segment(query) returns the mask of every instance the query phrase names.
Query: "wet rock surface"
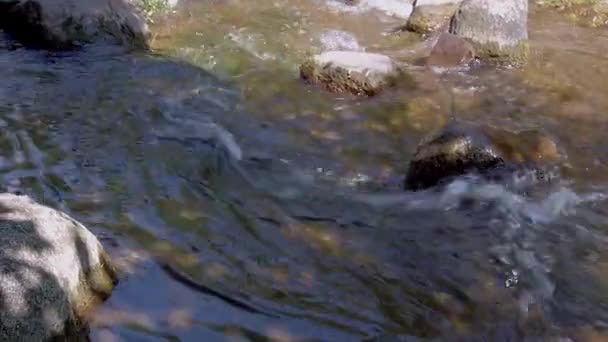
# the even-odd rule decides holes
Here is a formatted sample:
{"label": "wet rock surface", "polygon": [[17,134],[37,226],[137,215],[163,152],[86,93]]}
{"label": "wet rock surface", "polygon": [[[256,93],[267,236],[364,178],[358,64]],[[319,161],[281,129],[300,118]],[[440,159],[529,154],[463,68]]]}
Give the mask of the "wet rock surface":
{"label": "wet rock surface", "polygon": [[408,20],[406,28],[411,31],[424,34],[433,32],[438,30],[442,27],[446,27],[454,13],[456,12],[461,1],[447,0],[417,0],[414,4],[414,8],[411,15]]}
{"label": "wet rock surface", "polygon": [[407,190],[418,190],[434,186],[454,177],[470,173],[488,175],[492,172],[510,172],[525,169],[536,169],[544,165],[557,162],[560,158],[557,146],[551,138],[536,130],[529,130],[516,133],[503,130],[490,126],[477,125],[461,122],[452,122],[445,127],[437,134],[424,141],[418,148],[410,164],[404,185]]}
{"label": "wet rock surface", "polygon": [[0,295],[0,339],[4,341],[25,341],[76,340],[82,336],[86,336],[86,318],[90,311],[109,296],[116,282],[115,271],[97,238],[82,225],[65,214],[33,202],[29,197],[6,194],[0,194]]}
{"label": "wet rock surface", "polygon": [[377,94],[383,89],[396,83],[402,74],[395,62],[389,57],[381,54],[350,51],[330,51],[315,56],[301,66],[300,72],[302,79],[320,86],[329,91],[339,93],[348,93],[371,96]]}
{"label": "wet rock surface", "polygon": [[449,32],[472,42],[479,57],[490,60],[518,63],[526,61],[528,53],[528,31],[527,27],[528,17],[528,0],[505,1],[495,0],[464,0],[451,21]]}
{"label": "wet rock surface", "polygon": [[467,63],[474,59],[475,55],[475,51],[473,47],[469,42],[462,38],[446,32],[440,34],[435,43],[427,60],[427,65],[442,66],[455,66]]}
{"label": "wet rock surface", "polygon": [[147,48],[149,35],[148,27],[144,19],[130,0],[89,0],[85,1],[69,0],[0,0],[0,28],[25,45],[33,47],[53,49],[68,49],[86,43],[109,38],[114,41],[129,47],[142,48]]}

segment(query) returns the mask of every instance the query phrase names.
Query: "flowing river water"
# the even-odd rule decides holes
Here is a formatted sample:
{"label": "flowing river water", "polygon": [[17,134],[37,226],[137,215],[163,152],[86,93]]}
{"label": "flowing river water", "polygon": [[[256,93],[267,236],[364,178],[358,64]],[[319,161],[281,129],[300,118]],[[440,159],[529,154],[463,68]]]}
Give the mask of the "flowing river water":
{"label": "flowing river water", "polygon": [[[608,30],[577,27],[559,13],[533,10],[530,16],[531,56],[528,64],[520,68],[471,67],[441,70],[415,66],[428,47],[418,36],[397,30],[404,22],[397,14],[373,9],[371,0],[356,8],[318,0],[214,0],[184,2],[171,16],[155,23],[154,53],[136,54],[97,44],[76,52],[52,53],[14,48],[6,37],[0,38],[0,177],[3,190],[24,193],[76,217],[97,234],[122,271],[121,283],[93,319],[90,336],[97,341],[363,341],[468,340],[491,341],[600,341],[608,338],[608,211],[608,149],[601,144],[608,128]],[[521,187],[464,177],[443,188],[411,193],[401,191],[402,178],[418,141],[453,118],[518,130],[537,127],[554,137],[566,157],[552,183]],[[298,81],[298,64],[307,54],[338,47],[383,52],[411,65],[412,81],[369,100],[325,93]]]}

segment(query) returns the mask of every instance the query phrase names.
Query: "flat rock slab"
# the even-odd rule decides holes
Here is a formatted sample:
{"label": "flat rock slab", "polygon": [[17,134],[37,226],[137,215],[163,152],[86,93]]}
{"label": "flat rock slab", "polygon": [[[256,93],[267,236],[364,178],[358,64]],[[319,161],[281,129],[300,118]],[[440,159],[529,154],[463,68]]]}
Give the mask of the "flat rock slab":
{"label": "flat rock slab", "polygon": [[394,84],[401,73],[398,67],[390,57],[381,54],[351,51],[329,51],[315,56],[303,64],[300,69],[301,77],[308,82],[319,85],[332,92],[341,93],[345,92],[357,95],[375,95],[383,89]]}
{"label": "flat rock slab", "polygon": [[149,30],[144,18],[130,0],[0,0],[0,28],[17,40],[27,46],[51,49],[67,49],[104,38],[109,38],[123,45],[136,48],[148,48]]}
{"label": "flat rock slab", "polygon": [[91,309],[109,296],[116,282],[116,276],[110,261],[96,237],[82,225],[65,214],[37,203],[25,196],[19,196],[0,193],[0,341],[48,341],[54,338],[60,340],[72,338],[85,330],[86,317]]}
{"label": "flat rock slab", "polygon": [[451,21],[449,32],[456,35],[469,40],[473,45],[478,56],[483,59],[493,59],[500,62],[520,63],[526,60],[528,55],[528,32],[527,28],[528,6],[528,0],[464,0]]}

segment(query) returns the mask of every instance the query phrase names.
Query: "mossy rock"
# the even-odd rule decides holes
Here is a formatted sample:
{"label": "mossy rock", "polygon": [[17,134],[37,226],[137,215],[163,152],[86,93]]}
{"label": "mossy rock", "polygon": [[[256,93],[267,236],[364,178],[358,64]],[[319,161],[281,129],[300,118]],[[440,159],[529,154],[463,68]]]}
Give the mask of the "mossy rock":
{"label": "mossy rock", "polygon": [[395,85],[402,80],[412,81],[389,57],[378,54],[350,51],[331,51],[310,58],[301,65],[300,74],[302,79],[312,84],[318,85],[331,92],[340,93],[349,93],[362,96],[374,96],[384,89]]}
{"label": "mossy rock", "polygon": [[478,58],[496,63],[522,64],[528,59],[529,52],[527,22],[528,12],[528,0],[522,0],[504,1],[500,0],[464,0],[456,13],[451,20],[449,32],[466,39],[472,43]]}
{"label": "mossy rock", "polygon": [[436,134],[432,135],[421,143],[410,163],[404,186],[407,190],[420,190],[440,184],[455,177],[470,173],[492,176],[523,170],[539,171],[539,176],[543,176],[544,167],[560,162],[561,156],[556,143],[548,135],[536,130],[530,130],[519,132],[511,132],[491,126],[478,125],[456,121],[450,123]]}
{"label": "mossy rock", "polygon": [[416,6],[409,18],[406,26],[407,30],[422,34],[428,34],[436,31],[442,27],[447,25],[459,6],[459,3],[445,3],[447,4],[435,5],[428,5]]}

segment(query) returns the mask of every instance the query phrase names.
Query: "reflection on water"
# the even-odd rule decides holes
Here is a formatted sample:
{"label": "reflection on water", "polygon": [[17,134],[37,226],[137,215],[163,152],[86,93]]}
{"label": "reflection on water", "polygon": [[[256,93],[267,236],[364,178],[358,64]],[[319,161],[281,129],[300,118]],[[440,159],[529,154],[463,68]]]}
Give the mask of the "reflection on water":
{"label": "reflection on water", "polygon": [[[104,46],[92,46],[80,52],[59,54],[3,48],[0,57],[0,175],[4,190],[27,193],[48,204],[69,212],[91,228],[113,255],[124,277],[110,300],[96,316],[91,335],[101,341],[125,340],[346,341],[380,337],[479,338],[483,340],[564,337],[601,340],[608,321],[606,230],[606,149],[597,142],[606,126],[604,32],[574,28],[551,16],[532,19],[533,57],[523,70],[477,68],[441,71],[414,68],[417,87],[395,90],[369,101],[336,97],[312,89],[294,80],[298,51],[329,29],[318,22],[339,15],[331,11],[320,18],[309,18],[310,4],[293,0],[294,10],[220,1],[191,5],[198,10],[214,7],[222,16],[206,11],[183,31],[176,27],[170,42],[157,37],[160,50],[209,69],[155,55],[134,55]],[[568,159],[559,169],[560,178],[544,184],[492,183],[467,176],[441,188],[415,193],[402,193],[400,185],[408,160],[420,138],[452,117],[493,124],[515,130],[540,127],[557,138]],[[374,44],[355,24],[357,16],[336,21],[334,29],[354,32],[362,48],[394,53],[395,39],[385,35]],[[272,29],[287,24],[306,26],[313,34],[286,28],[275,40],[259,45]],[[364,19],[380,31],[387,32],[398,20],[380,15]],[[455,94],[455,111],[449,108],[449,93]],[[244,6],[241,15],[229,6]],[[287,56],[278,61],[262,56]],[[208,62],[213,57],[223,65]]]}

